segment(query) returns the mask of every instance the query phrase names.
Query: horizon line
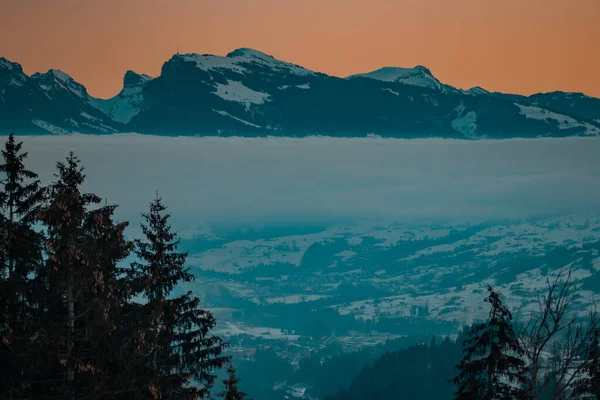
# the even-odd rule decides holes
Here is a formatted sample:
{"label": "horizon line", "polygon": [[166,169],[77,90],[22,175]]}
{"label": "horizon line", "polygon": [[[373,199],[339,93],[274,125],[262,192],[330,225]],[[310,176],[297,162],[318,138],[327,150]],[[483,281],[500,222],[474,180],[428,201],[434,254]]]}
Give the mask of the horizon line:
{"label": "horizon line", "polygon": [[[366,72],[360,72],[351,74],[345,77],[341,76],[313,70],[291,61],[286,61],[282,59],[254,48],[245,46],[237,47],[223,55],[195,52],[181,53],[178,45],[177,52],[172,54],[166,61],[163,61],[163,65],[170,60],[177,56],[194,55],[218,57],[226,58],[232,53],[241,50],[251,50],[273,58],[278,61],[298,66],[315,73],[344,80],[354,76],[367,74],[378,71],[385,68],[412,69],[423,67],[427,69],[433,77],[439,80],[426,64],[419,63],[412,67],[406,67],[386,64]],[[517,93],[513,92],[504,92],[497,90],[488,90],[480,84],[466,88],[455,86],[451,84],[440,81],[441,84],[463,91],[479,88],[487,91],[491,94],[498,93],[509,95],[515,95],[527,97],[533,96],[539,94],[559,93],[574,94],[580,94],[587,97],[595,99],[600,99],[600,97],[589,95],[584,92],[580,91],[561,90],[559,89],[547,91],[538,91],[527,94],[522,92]],[[105,100],[113,98],[119,95],[123,88],[122,85],[117,93],[109,97],[95,96],[90,94],[86,85],[81,81],[75,78],[70,74],[59,68],[49,68],[46,72],[36,71],[31,73],[27,73],[21,62],[12,60],[4,56],[0,55],[0,59],[4,59],[9,62],[21,66],[23,73],[29,77],[39,73],[44,74],[54,71],[59,71],[67,75],[77,83],[82,85],[88,91],[88,95],[93,98]],[[129,71],[141,76],[146,76],[155,79],[162,75],[155,76],[145,73],[136,71],[132,69],[126,69],[122,76],[124,77]]]}

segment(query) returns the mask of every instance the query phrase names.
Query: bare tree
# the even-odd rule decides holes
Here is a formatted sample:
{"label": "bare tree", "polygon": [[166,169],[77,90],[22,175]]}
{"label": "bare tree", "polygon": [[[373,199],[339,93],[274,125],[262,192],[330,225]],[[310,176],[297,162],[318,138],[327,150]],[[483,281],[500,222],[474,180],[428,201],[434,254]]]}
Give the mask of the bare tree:
{"label": "bare tree", "polygon": [[519,328],[519,339],[524,352],[527,368],[528,391],[531,399],[537,400],[543,392],[550,393],[553,400],[562,400],[575,398],[573,388],[581,375],[588,367],[590,360],[586,356],[589,344],[594,332],[600,325],[595,305],[589,312],[587,320],[578,319],[571,313],[573,304],[578,300],[579,295],[575,292],[570,267],[567,273],[562,268],[552,282],[548,277],[546,281],[548,289],[546,296],[538,298],[539,311],[532,312],[530,318]]}

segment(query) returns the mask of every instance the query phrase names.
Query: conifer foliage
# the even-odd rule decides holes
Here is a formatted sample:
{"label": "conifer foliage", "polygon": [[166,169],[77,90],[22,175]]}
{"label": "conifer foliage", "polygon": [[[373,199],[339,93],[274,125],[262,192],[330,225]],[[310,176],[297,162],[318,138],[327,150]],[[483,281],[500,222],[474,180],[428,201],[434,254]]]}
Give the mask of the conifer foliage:
{"label": "conifer foliage", "polygon": [[460,374],[453,380],[458,389],[455,395],[456,400],[509,400],[525,398],[523,373],[524,362],[520,357],[523,353],[511,324],[512,316],[509,310],[504,306],[498,293],[488,286],[488,297],[484,300],[491,304],[488,321],[473,326],[463,344],[463,358],[458,367]]}
{"label": "conifer foliage", "polygon": [[224,387],[224,391],[217,395],[225,400],[246,400],[246,393],[239,391],[238,386],[239,380],[236,375],[235,368],[230,364],[227,371],[228,373],[228,378],[223,381]]}
{"label": "conifer foliage", "polygon": [[[26,169],[24,163],[27,155],[11,134],[2,153],[0,201],[0,399],[191,399],[208,398],[215,379],[215,371],[230,360],[222,354],[226,344],[218,337],[209,334],[216,322],[211,314],[200,309],[199,299],[190,293],[177,294],[178,286],[194,279],[185,266],[186,254],[177,252],[178,243],[169,225],[169,216],[160,198],[152,202],[149,213],[144,215],[143,232],[146,240],[129,241],[124,237],[128,223],[114,221],[115,205],[103,204],[100,196],[82,191],[85,178],[80,160],[71,152],[64,162],[57,163],[57,175],[48,188],[42,188],[35,173]],[[139,261],[127,267],[124,262],[134,249]]]}
{"label": "conifer foliage", "polygon": [[71,153],[65,163],[58,163],[57,180],[51,185],[49,203],[40,215],[47,231],[47,265],[41,276],[47,287],[46,302],[47,311],[48,359],[53,362],[50,375],[44,377],[43,381],[56,383],[43,390],[64,398],[98,395],[108,390],[112,380],[110,374],[118,335],[120,307],[124,300],[119,271],[116,264],[128,256],[132,245],[124,239],[125,223],[115,224],[112,218],[115,206],[100,207],[101,200],[98,196],[80,192],[85,178],[79,159]]}
{"label": "conifer foliage", "polygon": [[[136,254],[139,261],[132,264],[135,286],[148,302],[143,307],[147,332],[146,341],[150,345],[146,367],[150,372],[147,385],[151,393],[159,392],[169,399],[189,399],[202,398],[208,395],[216,377],[212,371],[223,366],[229,359],[221,354],[226,344],[218,337],[209,335],[209,331],[215,326],[216,322],[212,314],[199,308],[200,300],[190,292],[176,296],[174,291],[178,284],[192,281],[194,277],[185,266],[187,253],[177,252],[179,242],[169,223],[170,214],[166,213],[166,208],[157,194],[156,198],[150,205],[148,213],[143,214],[142,230],[146,240],[136,240]],[[196,385],[189,384],[192,379]]]}
{"label": "conifer foliage", "polygon": [[28,372],[26,366],[33,364],[39,355],[36,351],[37,343],[27,332],[34,330],[39,318],[36,296],[40,293],[36,289],[36,283],[28,277],[40,268],[42,261],[42,252],[43,238],[33,227],[44,193],[36,174],[26,169],[24,163],[28,153],[22,152],[22,142],[17,143],[12,133],[6,142],[2,151],[3,163],[0,167],[0,172],[3,176],[0,189],[0,365],[3,372],[0,376],[0,393],[8,392],[11,397],[24,396],[26,387],[32,378]]}

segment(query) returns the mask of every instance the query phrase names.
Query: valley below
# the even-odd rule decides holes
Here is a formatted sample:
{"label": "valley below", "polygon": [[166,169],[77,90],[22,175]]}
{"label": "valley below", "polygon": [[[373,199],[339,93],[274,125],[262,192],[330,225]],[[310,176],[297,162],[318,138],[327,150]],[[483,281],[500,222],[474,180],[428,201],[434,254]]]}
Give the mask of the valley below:
{"label": "valley below", "polygon": [[[106,203],[117,204],[116,219],[130,222],[126,235],[132,239],[140,237],[140,211],[158,194],[164,200],[195,280],[178,287],[178,291],[191,291],[201,298],[201,307],[212,312],[218,324],[212,332],[230,343],[226,353],[232,356],[243,388],[251,398],[264,400],[323,399],[348,389],[355,378],[389,354],[408,351],[416,344],[443,343],[442,383],[453,374],[460,355],[459,341],[464,327],[487,317],[489,305],[484,302],[488,284],[500,292],[518,324],[538,309],[538,299],[559,272],[570,271],[579,298],[572,308],[572,317],[584,317],[600,291],[600,139],[591,137],[485,140],[425,139],[405,140],[376,138],[346,139],[322,137],[280,138],[165,137],[124,134],[106,136],[80,135],[24,137],[24,149],[32,155],[28,161],[45,184],[52,181],[56,162],[73,150],[86,168],[85,190],[100,195]],[[446,394],[452,390],[450,386],[438,389]]]}
{"label": "valley below", "polygon": [[[232,354],[243,363],[261,363],[256,352],[269,352],[295,369],[306,359],[317,356],[322,363],[337,353],[370,352],[375,355],[387,346],[391,349],[429,337],[456,338],[462,327],[487,317],[490,308],[483,301],[488,283],[504,296],[517,321],[525,322],[531,312],[538,310],[538,296],[543,295],[547,285],[560,271],[570,270],[579,295],[575,315],[584,316],[600,292],[600,213],[511,220],[484,221],[466,224],[433,223],[408,226],[399,223],[359,224],[314,228],[307,227],[249,230],[216,237],[200,236],[183,241],[190,253],[187,261],[198,279],[188,288],[201,295],[218,320],[216,333],[230,340]],[[310,399],[311,387],[296,379],[272,383],[277,394]]]}

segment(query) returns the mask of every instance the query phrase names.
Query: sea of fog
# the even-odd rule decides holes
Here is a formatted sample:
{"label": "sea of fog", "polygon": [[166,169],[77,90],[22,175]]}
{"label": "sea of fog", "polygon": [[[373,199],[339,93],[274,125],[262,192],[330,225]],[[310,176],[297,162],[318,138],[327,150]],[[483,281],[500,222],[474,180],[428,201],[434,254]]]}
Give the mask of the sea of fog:
{"label": "sea of fog", "polygon": [[401,221],[432,218],[509,218],[545,214],[600,211],[600,138],[521,139],[473,141],[438,139],[401,140],[397,139],[273,138],[160,137],[131,134],[106,136],[71,135],[67,136],[23,136],[24,149],[29,152],[27,166],[38,173],[45,184],[53,180],[57,161],[63,160],[71,149],[82,160],[87,177],[85,189],[119,205],[118,217],[136,223],[157,191],[169,207],[177,227],[189,233],[212,224],[241,221],[296,221],[386,219]]}

